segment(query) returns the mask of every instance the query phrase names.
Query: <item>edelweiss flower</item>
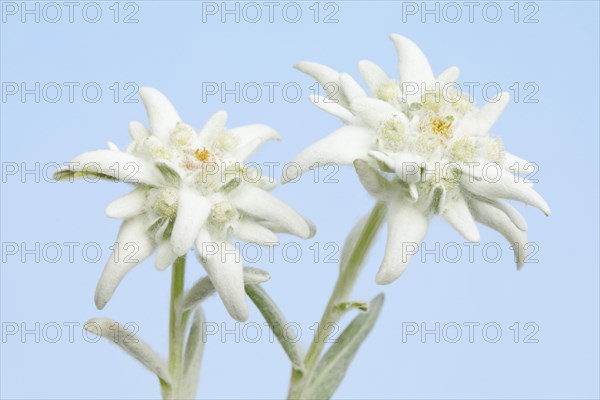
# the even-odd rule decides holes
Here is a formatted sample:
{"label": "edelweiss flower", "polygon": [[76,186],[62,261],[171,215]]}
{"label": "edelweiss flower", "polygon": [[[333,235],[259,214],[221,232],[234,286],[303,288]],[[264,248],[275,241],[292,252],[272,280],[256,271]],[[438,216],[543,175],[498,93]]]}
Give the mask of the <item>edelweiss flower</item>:
{"label": "edelweiss flower", "polygon": [[134,190],[109,204],[105,211],[109,217],[125,219],[117,236],[117,243],[97,285],[95,301],[99,310],[104,307],[125,275],[156,250],[156,267],[161,270],[172,264],[177,257],[184,255],[194,246],[212,282],[230,314],[238,320],[245,320],[248,314],[245,298],[242,260],[237,248],[226,240],[231,235],[238,239],[263,245],[277,245],[278,239],[274,232],[286,232],[305,238],[311,235],[311,226],[291,208],[268,192],[274,185],[256,171],[244,166],[243,162],[267,140],[279,138],[278,134],[267,125],[250,125],[232,129],[225,129],[227,114],[222,111],[214,114],[199,132],[182,122],[169,100],[154,88],[140,88],[140,96],[146,109],[150,125],[149,132],[140,122],[134,121],[128,125],[133,141],[124,153],[109,142],[109,150],[92,151],[79,155],[66,167],[57,173],[57,180],[91,175],[131,183],[136,186]]}
{"label": "edelweiss flower", "polygon": [[410,259],[405,243],[421,243],[426,233],[430,217],[438,213],[469,241],[479,241],[479,233],[474,219],[498,231],[513,244],[519,268],[527,257],[527,223],[515,208],[500,199],[516,200],[535,206],[549,216],[550,212],[547,204],[525,179],[515,176],[511,169],[521,174],[530,172],[532,164],[505,151],[500,140],[489,135],[490,129],[508,102],[508,93],[503,93],[477,110],[471,100],[457,89],[458,68],[452,66],[435,79],[428,61],[419,48],[407,38],[394,34],[391,38],[398,52],[401,82],[393,80],[380,67],[369,61],[360,61],[359,70],[373,95],[369,96],[351,76],[313,62],[300,62],[296,68],[314,77],[324,88],[329,97],[310,96],[315,105],[341,119],[346,125],[303,151],[294,160],[305,171],[325,163],[354,164],[362,183],[371,194],[387,204],[388,235],[385,256],[377,276],[378,284],[391,283],[403,273]]}

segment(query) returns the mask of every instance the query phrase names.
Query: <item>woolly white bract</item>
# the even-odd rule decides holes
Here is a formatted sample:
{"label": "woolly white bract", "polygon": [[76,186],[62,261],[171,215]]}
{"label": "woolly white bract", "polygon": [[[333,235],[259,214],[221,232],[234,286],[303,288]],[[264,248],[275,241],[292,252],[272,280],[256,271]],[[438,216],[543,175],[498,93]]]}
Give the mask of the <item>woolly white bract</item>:
{"label": "woolly white bract", "polygon": [[98,309],[104,307],[126,274],[156,251],[155,265],[159,270],[167,267],[194,247],[214,286],[232,317],[241,321],[246,320],[248,315],[244,289],[243,262],[236,246],[227,241],[230,236],[241,240],[269,246],[279,244],[275,232],[289,233],[305,238],[311,235],[311,225],[291,208],[268,192],[275,185],[242,163],[266,141],[279,138],[278,134],[267,125],[250,125],[232,129],[225,129],[227,114],[222,111],[214,114],[199,132],[182,122],[170,101],[155,88],[140,88],[140,95],[146,109],[150,125],[148,131],[141,122],[133,121],[128,125],[133,141],[124,152],[109,143],[109,150],[92,151],[79,155],[57,174],[57,180],[91,175],[135,184],[134,190],[109,204],[105,211],[109,217],[125,219],[117,236],[117,243],[97,285],[95,300]]}
{"label": "woolly white bract", "polygon": [[387,204],[388,237],[384,259],[377,275],[377,283],[384,284],[392,282],[402,274],[410,260],[406,243],[421,243],[426,233],[430,217],[438,213],[469,241],[480,241],[476,220],[496,230],[506,237],[514,247],[518,267],[522,266],[527,256],[527,224],[515,208],[500,199],[511,199],[535,206],[549,216],[550,211],[547,204],[524,178],[514,175],[530,172],[533,166],[522,159],[506,152],[500,140],[490,136],[489,131],[509,101],[508,93],[503,93],[479,109],[455,84],[459,72],[457,67],[450,67],[435,78],[427,60],[417,45],[403,36],[392,34],[391,38],[398,52],[401,83],[393,79],[371,61],[360,61],[359,70],[371,92],[370,97],[351,76],[313,62],[301,62],[295,67],[316,79],[328,94],[327,98],[311,95],[314,104],[342,120],[346,125],[307,148],[294,159],[304,172],[325,163],[354,164],[363,185],[373,196]]}

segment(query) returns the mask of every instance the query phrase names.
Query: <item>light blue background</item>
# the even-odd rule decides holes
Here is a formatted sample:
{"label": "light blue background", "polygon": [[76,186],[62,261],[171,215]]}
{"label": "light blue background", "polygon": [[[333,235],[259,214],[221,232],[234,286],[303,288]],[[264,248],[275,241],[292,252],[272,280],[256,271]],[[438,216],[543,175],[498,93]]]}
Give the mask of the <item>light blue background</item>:
{"label": "light blue background", "polygon": [[[185,120],[198,128],[216,109],[227,108],[231,126],[260,122],[275,126],[285,140],[266,145],[254,160],[285,163],[306,146],[339,126],[339,121],[308,104],[311,80],[292,68],[298,60],[314,60],[357,76],[356,62],[369,58],[396,76],[396,55],[387,35],[393,31],[411,37],[424,50],[437,74],[452,64],[461,67],[461,81],[500,83],[504,89],[514,83],[536,82],[538,103],[511,102],[494,129],[511,152],[540,164],[538,190],[552,207],[553,215],[547,219],[537,209],[521,207],[529,223],[530,240],[539,244],[538,263],[530,263],[517,274],[506,242],[495,232],[482,228],[482,243],[498,242],[505,253],[497,263],[485,262],[479,249],[471,263],[464,254],[458,263],[415,258],[403,277],[387,288],[374,285],[374,276],[382,256],[385,235],[380,235],[356,288],[355,299],[369,299],[384,290],[387,299],[380,320],[358,354],[336,396],[342,398],[599,398],[598,149],[598,2],[538,2],[537,23],[514,23],[511,2],[500,3],[504,15],[497,24],[484,21],[480,5],[471,24],[465,14],[457,24],[412,16],[402,22],[402,2],[338,2],[337,24],[314,23],[310,3],[300,3],[304,15],[296,25],[282,20],[280,6],[273,22],[222,22],[215,16],[202,23],[202,3],[141,1],[135,24],[112,23],[111,2],[100,2],[104,17],[96,24],[85,22],[77,8],[74,22],[38,23],[11,15],[1,27],[1,82],[98,82],[104,93],[96,104],[84,101],[79,90],[72,104],[65,98],[55,103],[10,97],[1,103],[1,154],[3,163],[61,163],[86,150],[102,148],[109,139],[123,148],[128,142],[127,123],[134,118],[146,122],[141,103],[114,102],[109,87],[113,82],[155,86],[169,96]],[[38,182],[29,174],[23,184],[19,176],[10,176],[2,186],[2,243],[98,242],[104,251],[102,260],[87,264],[78,250],[72,263],[64,253],[58,263],[8,256],[1,269],[1,321],[20,324],[82,322],[95,315],[138,324],[140,335],[164,355],[167,347],[167,312],[169,272],[159,273],[147,262],[129,274],[105,310],[96,311],[92,294],[120,222],[104,217],[105,204],[128,190],[126,186],[103,182],[64,184]],[[77,328],[71,344],[65,327],[57,344],[9,335],[1,345],[1,397],[6,398],[156,398],[160,394],[157,379],[109,342],[88,343]],[[265,286],[290,319],[301,326],[304,349],[310,344],[310,326],[318,320],[336,276],[337,265],[323,262],[325,242],[342,243],[347,232],[373,203],[348,167],[337,173],[338,184],[312,182],[312,174],[275,192],[319,225],[316,238],[301,243],[304,257],[297,263],[287,263],[277,251],[274,263],[256,263],[271,272],[272,280]],[[280,398],[287,392],[289,365],[278,343],[269,343],[266,328],[259,343],[235,343],[234,336],[208,338],[199,393],[202,398]],[[228,101],[223,105],[216,95],[202,102],[202,82],[226,82],[230,86],[237,82],[297,82],[304,90],[301,102],[286,102],[277,90],[273,104],[265,97],[256,103]],[[413,336],[401,341],[403,322],[435,324],[479,322],[473,344],[468,342],[466,327],[458,343]],[[457,233],[437,219],[426,237],[430,249],[437,242],[463,242]],[[218,300],[212,299],[206,303],[207,318],[232,330],[235,326]],[[497,322],[504,332],[498,343],[486,343],[480,327],[489,322]],[[536,323],[538,343],[523,343],[524,323]],[[189,285],[204,272],[194,259],[188,267]],[[309,246],[318,241],[321,248],[320,262],[314,264]],[[522,335],[515,344],[510,326],[519,322]],[[260,313],[252,307],[250,320],[262,324]],[[520,4],[521,18],[533,9]]]}

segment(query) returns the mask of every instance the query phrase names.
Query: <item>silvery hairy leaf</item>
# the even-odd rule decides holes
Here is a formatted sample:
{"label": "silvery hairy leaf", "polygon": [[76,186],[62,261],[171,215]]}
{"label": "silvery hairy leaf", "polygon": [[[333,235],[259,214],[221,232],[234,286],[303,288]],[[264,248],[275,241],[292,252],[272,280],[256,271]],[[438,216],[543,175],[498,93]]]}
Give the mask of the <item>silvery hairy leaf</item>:
{"label": "silvery hairy leaf", "polygon": [[310,383],[306,394],[306,398],[317,399],[329,399],[338,387],[345,375],[351,363],[359,348],[372,329],[377,319],[383,304],[384,298],[384,294],[379,294],[369,304],[368,311],[360,314],[354,319],[331,346],[316,366],[313,378]]}
{"label": "silvery hairy leaf", "polygon": [[168,383],[172,381],[168,371],[167,363],[146,343],[139,338],[139,337],[119,323],[109,318],[92,318],[83,325],[84,329],[99,336],[101,336],[119,346],[159,378]]}

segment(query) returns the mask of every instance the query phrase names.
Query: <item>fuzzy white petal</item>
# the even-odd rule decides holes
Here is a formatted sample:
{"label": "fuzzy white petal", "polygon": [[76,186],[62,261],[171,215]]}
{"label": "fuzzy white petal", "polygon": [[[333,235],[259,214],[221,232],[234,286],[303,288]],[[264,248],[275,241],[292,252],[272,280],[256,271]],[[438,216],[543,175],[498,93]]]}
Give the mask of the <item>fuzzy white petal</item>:
{"label": "fuzzy white petal", "polygon": [[396,164],[393,158],[392,158],[387,154],[380,151],[375,150],[371,150],[368,154],[370,157],[382,163],[388,168],[392,170],[394,170]]}
{"label": "fuzzy white petal", "polygon": [[352,76],[346,73],[340,73],[340,84],[346,98],[351,101],[355,98],[359,97],[363,97],[367,96],[366,92],[360,86]]}
{"label": "fuzzy white petal", "polygon": [[477,120],[479,124],[479,128],[481,133],[489,132],[490,129],[500,116],[502,112],[508,104],[510,99],[510,94],[507,92],[502,92],[485,104],[477,113]]}
{"label": "fuzzy white petal", "polygon": [[177,123],[181,121],[181,120],[177,112],[169,100],[159,90],[149,87],[141,87],[139,90],[140,97],[145,107],[150,126],[151,133],[166,143],[168,141],[170,132],[175,128]]}
{"label": "fuzzy white petal", "polygon": [[108,204],[105,210],[106,215],[111,218],[129,219],[144,212],[146,199],[147,190],[143,187],[139,187]]}
{"label": "fuzzy white petal", "polygon": [[375,129],[379,128],[384,121],[392,119],[397,119],[403,123],[407,123],[407,117],[390,104],[382,100],[368,97],[362,97],[360,98],[355,98],[351,103],[351,111],[369,126]]}
{"label": "fuzzy white petal", "polygon": [[357,159],[353,163],[358,176],[363,187],[374,197],[378,199],[386,199],[390,194],[393,191],[391,183],[374,168],[370,166],[368,162],[364,160]]}
{"label": "fuzzy white petal", "polygon": [[502,166],[506,169],[510,171],[525,175],[532,174],[537,171],[537,167],[535,164],[513,154],[506,152],[503,159]]}
{"label": "fuzzy white petal", "polygon": [[311,230],[309,225],[305,219],[300,216],[297,212],[278,198],[263,190],[250,185],[242,185],[230,194],[230,199],[235,207],[258,220],[272,221],[282,226],[286,227],[288,231],[299,237],[306,238],[310,236]]}
{"label": "fuzzy white petal", "polygon": [[349,124],[355,123],[359,120],[349,111],[338,103],[322,96],[312,94],[314,95],[309,96],[310,101],[316,106],[322,110],[329,113],[334,116],[342,120],[344,123]]}
{"label": "fuzzy white petal", "polygon": [[230,151],[229,154],[230,158],[239,162],[243,162],[255,153],[259,148],[263,142],[260,139],[256,138],[245,144],[237,147],[236,149]]}
{"label": "fuzzy white petal", "polygon": [[400,78],[402,83],[413,83],[419,85],[423,83],[430,84],[434,82],[434,76],[429,63],[420,48],[414,42],[403,36],[393,33],[390,37],[394,44],[398,53]]}
{"label": "fuzzy white petal", "polygon": [[480,238],[479,232],[472,215],[468,207],[467,203],[462,195],[457,195],[452,198],[447,198],[446,208],[442,213],[443,218],[450,224],[467,240],[471,242],[479,242]]}
{"label": "fuzzy white petal", "polygon": [[164,241],[157,246],[156,254],[155,267],[159,270],[163,270],[173,264],[177,257],[177,256],[173,251],[171,243],[168,241]]}
{"label": "fuzzy white petal", "polygon": [[59,171],[86,172],[92,174],[99,173],[113,178],[117,180],[133,184],[140,183],[156,186],[163,184],[161,173],[150,163],[143,159],[125,152],[108,150],[97,150],[84,153],[79,155],[70,161],[69,165],[64,167]]}
{"label": "fuzzy white petal", "polygon": [[456,82],[458,79],[460,72],[459,68],[455,66],[452,66],[443,71],[436,79],[436,81],[440,84],[440,88],[443,89],[445,85],[451,84]]}
{"label": "fuzzy white petal", "polygon": [[230,129],[230,132],[236,135],[239,140],[237,148],[231,151],[231,157],[238,161],[243,161],[255,153],[260,146],[267,141],[272,140],[280,140],[280,135],[272,128],[267,125],[261,124],[256,124],[252,125],[248,125]]}
{"label": "fuzzy white petal", "polygon": [[260,245],[270,245],[270,246],[279,244],[279,240],[275,234],[272,231],[258,223],[248,218],[242,218],[233,229],[233,235],[239,239],[251,243],[256,243]]}
{"label": "fuzzy white petal", "polygon": [[147,227],[145,216],[139,216],[122,222],[113,251],[103,271],[96,288],[95,297],[95,303],[98,309],[102,309],[110,299],[119,284],[128,272],[147,258],[152,252],[154,248],[154,243],[148,236],[146,231]]}
{"label": "fuzzy white petal", "polygon": [[176,255],[181,256],[187,253],[192,246],[197,236],[200,229],[205,222],[211,210],[211,204],[209,200],[201,195],[198,191],[190,187],[182,186],[178,195],[178,201],[177,216],[173,228],[171,239],[173,250]]}
{"label": "fuzzy white petal", "polygon": [[468,136],[487,136],[488,132],[485,132],[480,129],[480,124],[477,118],[476,114],[470,114],[457,121],[455,130],[454,131],[454,135],[456,138]]}
{"label": "fuzzy white petal", "polygon": [[517,258],[517,268],[522,267],[528,256],[527,233],[516,226],[506,214],[497,208],[485,202],[474,200],[468,204],[476,220],[489,227],[497,231],[505,237],[513,247]]}
{"label": "fuzzy white petal", "polygon": [[112,142],[108,141],[110,142],[107,142],[107,148],[112,151],[116,151],[116,152],[120,151],[117,145]]}
{"label": "fuzzy white petal", "polygon": [[212,283],[229,313],[236,320],[242,322],[247,320],[248,316],[248,308],[246,302],[246,296],[244,288],[243,266],[241,256],[234,245],[226,242],[216,243],[218,250],[217,254],[208,256],[204,265]]}
{"label": "fuzzy white petal", "polygon": [[199,136],[200,140],[204,143],[211,143],[214,139],[220,132],[224,131],[228,116],[226,111],[218,111],[210,117],[199,132]]}
{"label": "fuzzy white petal", "polygon": [[[281,223],[277,221],[265,220],[260,222],[262,226],[266,228],[275,233],[280,233],[295,234],[290,228],[290,227]],[[315,224],[311,221],[307,219],[305,220],[309,227],[309,234],[308,238],[313,237],[316,233],[316,228]]]}
{"label": "fuzzy white petal", "polygon": [[388,284],[396,280],[405,270],[411,258],[426,234],[428,225],[428,218],[419,210],[411,205],[404,202],[396,201],[390,203],[387,216],[388,226],[388,234],[384,259],[376,277],[377,284]]}
{"label": "fuzzy white petal", "polygon": [[394,164],[392,167],[399,178],[403,181],[410,184],[416,184],[422,180],[424,171],[428,169],[423,158],[417,154],[409,152],[400,152],[393,155]]}
{"label": "fuzzy white petal", "polygon": [[296,64],[294,67],[300,71],[309,75],[319,82],[320,84],[325,90],[329,98],[334,101],[338,102],[343,106],[347,104],[347,100],[343,94],[340,87],[339,73],[328,66],[313,62],[303,61]]}
{"label": "fuzzy white petal", "polygon": [[[296,156],[292,162],[299,166],[300,170],[300,174],[317,167],[321,167],[331,163],[336,164],[349,165],[356,159],[361,158],[365,158],[374,141],[374,136],[368,129],[355,126],[346,126],[339,129],[322,139],[314,143]],[[283,184],[298,177],[294,174],[299,171],[295,168],[287,168],[284,172],[282,179]]]}
{"label": "fuzzy white petal", "polygon": [[528,227],[527,222],[523,216],[520,212],[506,201],[490,199],[481,198],[477,198],[477,200],[484,201],[498,209],[506,214],[509,218],[519,229],[523,231],[527,231]]}
{"label": "fuzzy white petal", "polygon": [[142,123],[138,121],[131,121],[128,125],[128,131],[133,141],[140,141],[149,136],[150,134]]}
{"label": "fuzzy white petal", "polygon": [[376,93],[381,86],[383,84],[389,81],[390,79],[386,72],[381,69],[378,65],[371,61],[367,60],[361,60],[358,64],[359,71],[364,80],[369,88],[372,94]]}
{"label": "fuzzy white petal", "polygon": [[536,192],[529,184],[521,180],[516,180],[511,174],[504,171],[496,182],[496,176],[485,176],[481,181],[477,181],[469,177],[461,176],[461,185],[469,191],[480,196],[491,199],[500,198],[516,200],[533,206],[539,209],[547,215],[550,215],[550,209],[543,197]]}
{"label": "fuzzy white petal", "polygon": [[211,236],[207,228],[202,226],[195,240],[195,249],[198,256],[201,261],[205,262],[208,256],[215,253],[214,249],[216,249],[215,240]]}

